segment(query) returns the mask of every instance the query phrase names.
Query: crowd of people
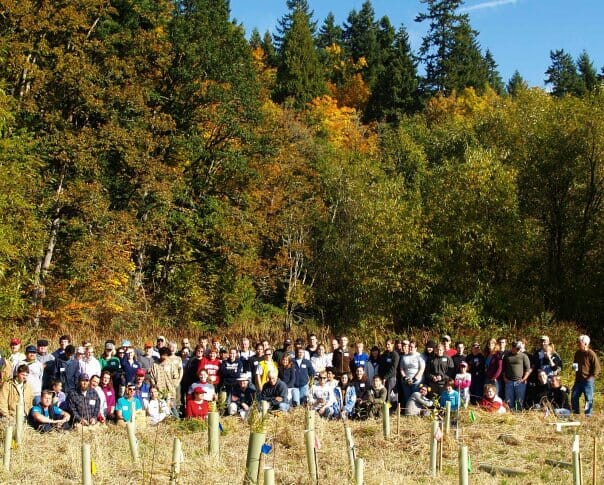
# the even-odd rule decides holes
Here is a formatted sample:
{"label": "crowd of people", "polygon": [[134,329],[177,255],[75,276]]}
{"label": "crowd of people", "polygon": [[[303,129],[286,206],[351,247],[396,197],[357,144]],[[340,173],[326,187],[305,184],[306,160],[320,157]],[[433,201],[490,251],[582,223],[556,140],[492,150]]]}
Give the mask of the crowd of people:
{"label": "crowd of people", "polygon": [[233,346],[223,346],[218,338],[200,337],[193,347],[187,337],[178,344],[160,336],[138,348],[129,341],[107,340],[98,358],[90,340],[75,347],[68,335],[60,336],[57,350],[49,352],[49,342],[43,338],[23,347],[19,338],[10,340],[10,355],[0,358],[2,385],[0,392],[0,416],[13,419],[21,413],[35,429],[43,432],[112,423],[118,426],[142,417],[152,425],[169,418],[205,419],[212,408],[226,415],[246,417],[255,406],[270,411],[284,413],[297,406],[309,406],[324,418],[364,419],[380,416],[384,409],[399,410],[405,415],[426,415],[450,405],[452,412],[471,404],[495,413],[545,408],[561,416],[580,412],[580,398],[584,398],[584,414],[591,417],[593,410],[594,381],[600,370],[599,357],[589,348],[590,340],[586,335],[579,336],[572,364],[575,377],[571,393],[562,381],[561,372],[565,365],[548,337],[544,335],[532,352],[525,340],[517,339],[508,346],[506,338],[490,339],[483,345],[473,342],[468,353],[462,341],[452,342],[450,336],[444,335],[439,342],[427,341],[421,352],[415,339],[386,340],[384,347],[372,346],[367,353],[363,342],[357,340],[352,346],[346,336],[332,339],[328,346],[312,333],[307,340],[285,338],[281,345],[273,346],[267,339],[252,346],[247,337]]}

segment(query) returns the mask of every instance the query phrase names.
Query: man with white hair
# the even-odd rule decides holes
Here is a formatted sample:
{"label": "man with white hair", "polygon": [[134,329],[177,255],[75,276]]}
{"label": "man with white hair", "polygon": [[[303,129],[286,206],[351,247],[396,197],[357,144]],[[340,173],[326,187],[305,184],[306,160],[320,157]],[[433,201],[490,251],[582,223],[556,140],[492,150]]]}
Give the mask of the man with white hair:
{"label": "man with white hair", "polygon": [[579,405],[580,398],[583,394],[585,398],[585,416],[592,416],[593,407],[594,385],[595,377],[600,373],[601,369],[600,363],[598,358],[594,351],[589,348],[590,340],[589,336],[585,335],[580,335],[577,340],[578,349],[575,353],[572,366],[575,373],[575,382],[572,391],[571,401],[572,407],[572,412],[576,414],[580,414]]}

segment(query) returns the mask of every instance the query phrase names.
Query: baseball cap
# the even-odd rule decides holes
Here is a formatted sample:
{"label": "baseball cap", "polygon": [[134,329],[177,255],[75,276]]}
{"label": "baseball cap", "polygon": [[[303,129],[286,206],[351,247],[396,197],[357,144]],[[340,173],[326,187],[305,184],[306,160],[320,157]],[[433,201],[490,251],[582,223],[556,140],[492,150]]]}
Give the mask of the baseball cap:
{"label": "baseball cap", "polygon": [[451,337],[448,335],[443,335],[442,337],[442,341],[446,341],[451,342]]}
{"label": "baseball cap", "polygon": [[123,340],[122,343],[122,347],[131,347],[131,342],[128,340]]}
{"label": "baseball cap", "polygon": [[84,354],[85,352],[85,348],[83,346],[79,346],[77,349],[77,353],[80,354]]}
{"label": "baseball cap", "polygon": [[83,373],[85,374],[80,374],[79,379],[81,381],[88,381],[90,379],[88,375],[88,374]]}
{"label": "baseball cap", "polygon": [[105,345],[105,349],[108,350],[114,350],[115,346],[112,342],[107,342]]}
{"label": "baseball cap", "polygon": [[48,340],[44,339],[40,339],[38,340],[37,341],[37,346],[40,347],[44,347],[49,345],[49,344]]}
{"label": "baseball cap", "polygon": [[161,336],[158,336],[156,340],[158,341],[162,340],[160,341],[166,341],[166,338],[164,336],[160,335]]}
{"label": "baseball cap", "polygon": [[249,381],[250,379],[251,374],[248,372],[243,372],[237,379],[237,381]]}
{"label": "baseball cap", "polygon": [[25,352],[28,353],[36,353],[37,351],[36,347],[32,345],[29,345],[25,348]]}
{"label": "baseball cap", "polygon": [[144,343],[144,347],[147,348],[151,348],[153,347],[153,343],[151,341],[147,341]]}
{"label": "baseball cap", "polygon": [[197,386],[193,389],[193,393],[200,393],[200,394],[204,393],[204,391],[202,387],[201,386]]}
{"label": "baseball cap", "polygon": [[12,338],[10,341],[10,345],[16,345],[21,344],[21,340],[17,338]]}
{"label": "baseball cap", "polygon": [[144,369],[140,368],[138,368],[137,370],[136,368],[135,375],[138,376],[144,376],[146,375],[146,371]]}

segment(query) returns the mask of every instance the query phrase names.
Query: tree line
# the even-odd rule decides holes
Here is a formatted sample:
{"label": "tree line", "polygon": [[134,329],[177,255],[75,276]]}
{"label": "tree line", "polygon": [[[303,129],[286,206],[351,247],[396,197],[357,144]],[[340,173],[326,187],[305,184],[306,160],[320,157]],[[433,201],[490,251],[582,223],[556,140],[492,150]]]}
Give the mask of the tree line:
{"label": "tree line", "polygon": [[[552,92],[528,87],[517,72],[505,87],[490,52],[483,52],[466,15],[458,13],[462,2],[425,0],[426,10],[416,18],[431,24],[418,53],[412,53],[405,27],[394,28],[386,16],[377,20],[368,1],[340,27],[331,14],[318,29],[306,1],[287,0],[288,11],[273,34],[253,32],[248,40],[242,26],[231,19],[227,0],[101,0],[50,2],[0,0],[0,190],[0,315],[6,323],[57,326],[84,325],[125,329],[150,325],[185,326],[202,330],[264,324],[289,328],[308,321],[340,328],[381,326],[478,325],[545,318],[571,319],[596,328],[603,301],[602,155],[604,150],[601,80],[586,52],[575,62],[565,51],[552,51],[548,77]],[[418,75],[418,63],[424,63],[425,75]]]}

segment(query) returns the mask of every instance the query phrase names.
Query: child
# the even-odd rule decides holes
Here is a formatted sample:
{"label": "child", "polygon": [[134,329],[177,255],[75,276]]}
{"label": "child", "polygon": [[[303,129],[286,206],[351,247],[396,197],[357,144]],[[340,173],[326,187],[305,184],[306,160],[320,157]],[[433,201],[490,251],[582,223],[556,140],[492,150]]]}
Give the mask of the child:
{"label": "child", "polygon": [[62,409],[64,404],[66,400],[66,395],[62,389],[62,381],[56,380],[51,382],[51,389],[53,393],[53,404],[58,407]]}
{"label": "child", "polygon": [[506,412],[505,406],[501,398],[497,394],[497,390],[494,384],[486,384],[484,387],[484,397],[479,403],[480,408],[488,412],[492,412],[501,414]]}
{"label": "child", "polygon": [[459,392],[463,406],[466,408],[470,400],[471,375],[468,371],[468,363],[462,360],[459,365],[460,371],[455,377],[454,382],[455,387]]}
{"label": "child", "polygon": [[452,379],[450,379],[446,382],[444,391],[440,394],[440,407],[445,408],[447,402],[451,402],[451,412],[458,411],[460,403],[460,396],[459,392],[454,389],[455,381]]}

